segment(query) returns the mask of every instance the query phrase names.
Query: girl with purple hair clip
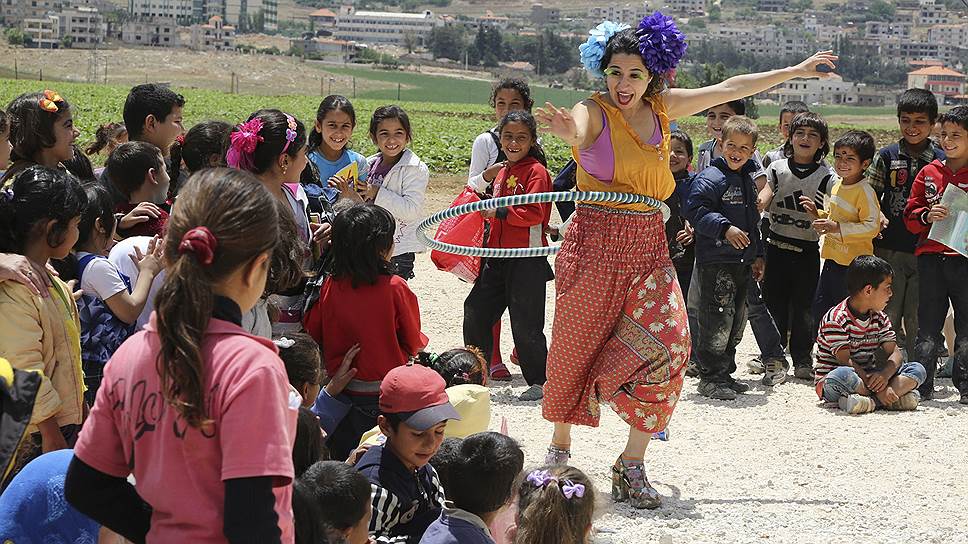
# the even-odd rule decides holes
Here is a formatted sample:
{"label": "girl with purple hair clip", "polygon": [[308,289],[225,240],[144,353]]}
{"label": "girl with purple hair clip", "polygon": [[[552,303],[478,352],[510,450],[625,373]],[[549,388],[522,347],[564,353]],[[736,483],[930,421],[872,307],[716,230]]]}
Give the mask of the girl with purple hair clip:
{"label": "girl with purple hair clip", "polygon": [[564,465],[550,465],[533,470],[526,475],[518,488],[516,526],[510,529],[513,544],[583,544],[589,540],[595,508],[595,489],[589,478],[579,469]]}
{"label": "girl with purple hair clip", "polygon": [[[652,433],[666,428],[682,389],[683,373],[691,349],[684,301],[666,244],[662,214],[642,204],[579,204],[556,262],[557,308],[549,355],[543,414],[555,426],[546,462],[565,465],[570,457],[572,424],[598,426],[601,402],[613,408],[630,426],[627,446],[612,467],[614,500],[630,502],[636,508],[658,508],[662,499],[649,483],[644,468],[644,455]],[[582,63],[589,72],[603,79],[608,92],[597,93],[567,111],[548,103],[534,113],[544,128],[569,144],[577,163],[578,190],[633,193],[664,200],[672,194],[676,185],[669,167],[671,120],[693,114],[719,104],[761,92],[793,78],[829,77],[837,57],[828,51],[819,52],[795,66],[760,73],[736,76],[716,85],[698,89],[665,88],[663,76],[676,67],[686,50],[686,40],[672,19],[657,12],[643,18],[636,28],[607,21],[595,28],[580,49]]]}

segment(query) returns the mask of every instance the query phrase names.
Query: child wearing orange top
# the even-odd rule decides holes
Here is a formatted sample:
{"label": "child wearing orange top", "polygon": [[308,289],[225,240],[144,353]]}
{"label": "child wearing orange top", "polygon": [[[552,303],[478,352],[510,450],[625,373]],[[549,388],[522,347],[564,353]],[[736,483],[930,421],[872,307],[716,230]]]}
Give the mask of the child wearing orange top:
{"label": "child wearing orange top", "polygon": [[[513,259],[484,258],[480,275],[464,304],[464,318],[463,331],[465,344],[476,346],[484,352],[486,360],[490,360],[493,341],[492,325],[507,308],[510,314],[512,332],[522,371],[529,388],[521,395],[521,400],[537,400],[543,397],[547,351],[544,329],[546,283],[555,277],[545,256]],[[494,198],[531,193],[551,192],[551,179],[546,169],[543,151],[537,141],[536,121],[527,111],[512,111],[505,115],[498,128],[502,147],[507,157],[507,163],[494,180]],[[490,224],[487,248],[515,248],[542,247],[548,244],[544,231],[550,219],[550,203],[502,207],[481,212]]]}

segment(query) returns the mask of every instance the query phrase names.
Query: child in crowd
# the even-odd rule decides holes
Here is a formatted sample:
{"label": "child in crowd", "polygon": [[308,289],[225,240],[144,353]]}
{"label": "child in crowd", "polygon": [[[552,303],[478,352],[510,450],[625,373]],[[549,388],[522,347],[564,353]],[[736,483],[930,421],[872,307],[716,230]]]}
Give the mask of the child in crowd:
{"label": "child in crowd", "polygon": [[[124,125],[128,132],[128,141],[143,141],[156,146],[167,160],[170,148],[178,136],[184,133],[182,121],[185,98],[163,85],[150,83],[135,86],[130,90],[125,102],[123,112]],[[166,162],[166,167],[170,169],[171,165]],[[185,181],[178,178],[177,182]]]}
{"label": "child in crowd", "polygon": [[523,469],[524,453],[514,439],[495,432],[485,432],[472,435],[463,440],[457,462],[451,467],[449,477],[458,485],[452,486],[448,496],[450,504],[442,510],[440,517],[429,526],[420,541],[421,544],[495,544],[487,526],[511,500]]}
{"label": "child in crowd", "polygon": [[589,540],[595,508],[595,497],[594,486],[588,477],[579,469],[565,465],[552,465],[530,471],[519,486],[517,524],[513,530],[513,544],[585,544]]}
{"label": "child in crowd", "polygon": [[[229,166],[252,172],[259,180],[279,201],[288,205],[298,228],[298,237],[307,245],[317,243],[322,231],[319,226],[311,223],[307,208],[309,199],[299,182],[300,176],[308,161],[306,154],[306,135],[302,123],[289,114],[275,109],[266,109],[255,112],[231,134],[231,144],[226,157]],[[272,294],[268,300],[279,312],[278,319],[272,323],[272,335],[278,335],[302,331],[303,308],[302,286],[292,291]],[[303,257],[303,270],[309,270],[312,265],[312,254],[308,251]]]}
{"label": "child in crowd", "polygon": [[[353,407],[328,437],[328,446],[334,458],[345,459],[357,446],[362,435],[377,423],[377,392],[388,371],[405,363],[427,345],[428,339],[421,333],[418,300],[404,280],[392,274],[390,259],[394,245],[395,222],[390,212],[379,206],[371,204],[358,204],[338,214],[333,223],[332,275],[324,281],[318,301],[308,309],[305,322],[306,330],[322,347],[324,363],[328,376],[335,376],[348,352],[357,344],[360,350],[355,374],[341,398]],[[361,314],[369,318],[360,320]]]}
{"label": "child in crowd", "polygon": [[[822,319],[817,340],[818,349],[815,365],[815,385],[818,396],[824,401],[837,404],[844,411],[851,414],[869,413],[878,407],[895,410],[915,410],[920,400],[916,388],[925,381],[925,368],[918,362],[903,363],[889,319],[883,310],[892,294],[892,271],[889,263],[879,257],[864,255],[855,258],[848,268],[846,278],[849,297],[829,310]],[[886,363],[880,364],[874,354],[880,347],[887,356]]]}
{"label": "child in crowd", "polygon": [[897,114],[901,139],[879,150],[869,170],[869,180],[880,200],[880,208],[884,217],[881,236],[874,240],[874,254],[889,262],[894,272],[893,281],[894,294],[885,310],[891,322],[906,360],[913,360],[919,326],[918,318],[919,272],[915,250],[918,238],[905,227],[904,212],[916,175],[927,165],[936,160],[945,160],[944,151],[929,138],[938,116],[938,104],[933,92],[922,89],[908,89],[899,96],[897,102]]}
{"label": "child in crowd", "polygon": [[308,137],[309,159],[317,168],[322,186],[322,192],[312,192],[312,186],[305,186],[311,200],[324,197],[330,204],[334,204],[339,197],[339,191],[328,182],[331,178],[345,168],[353,163],[357,164],[357,180],[361,185],[367,181],[368,163],[364,156],[348,147],[356,126],[356,118],[354,106],[345,96],[331,95],[323,99],[317,110],[314,128]]}
{"label": "child in crowd", "polygon": [[[529,388],[520,395],[520,400],[532,401],[542,399],[547,355],[547,345],[544,331],[546,283],[555,277],[546,256],[512,259],[483,258],[479,277],[465,300],[463,332],[465,344],[476,346],[484,352],[486,360],[490,360],[490,351],[493,347],[493,326],[506,309],[510,312],[512,333],[518,350],[521,369]],[[537,128],[533,115],[518,109],[507,114],[498,126],[507,163],[494,180],[493,192],[496,197],[551,192],[551,180],[545,165],[544,153],[537,141]],[[551,214],[551,204],[531,204],[481,211],[490,226],[485,246],[495,248],[543,247],[549,245],[545,233]]]}
{"label": "child in crowd", "polygon": [[[104,369],[105,386],[101,388],[78,442],[65,486],[66,499],[78,509],[131,541],[200,542],[229,541],[292,542],[291,482],[294,477],[292,451],[298,406],[290,403],[287,376],[272,341],[250,336],[240,326],[242,313],[248,311],[262,295],[271,252],[279,237],[278,220],[272,197],[252,175],[230,169],[211,169],[193,177],[182,189],[181,197],[167,228],[164,256],[168,266],[164,285],[157,295],[155,315],[147,327],[124,343]],[[126,479],[131,473],[136,480],[134,486]],[[144,413],[145,402],[154,407]]]}
{"label": "child in crowd", "polygon": [[364,475],[345,463],[336,461],[322,461],[310,467],[300,478],[300,482],[307,491],[316,512],[315,520],[323,524],[325,536],[322,540],[315,540],[310,544],[367,544],[371,542],[368,530],[373,512],[371,497],[372,489],[370,483]]}
{"label": "child in crowd", "polygon": [[880,231],[880,211],[877,195],[864,176],[875,154],[875,141],[868,132],[852,130],[845,134],[834,143],[834,169],[840,179],[834,183],[826,209],[818,209],[811,198],[801,196],[801,203],[808,213],[817,215],[812,227],[822,236],[821,257],[825,260],[816,289],[813,310],[814,319],[818,323],[827,311],[848,296],[846,281],[847,268],[857,255],[873,255],[873,240]]}
{"label": "child in crowd", "polygon": [[[711,107],[706,112],[706,130],[711,139],[699,145],[696,172],[700,172],[709,167],[713,160],[722,156],[723,150],[723,127],[726,121],[736,115],[746,116],[746,104],[744,100],[735,100]],[[753,178],[759,186],[759,178],[766,174],[758,151],[754,150],[754,154],[751,158],[756,166]]]}
{"label": "child in crowd", "polygon": [[156,238],[151,239],[144,254],[137,248],[129,257],[140,272],[134,285],[107,257],[116,235],[116,221],[110,193],[96,181],[86,186],[87,206],[78,225],[79,237],[74,246],[75,270],[74,276],[83,294],[77,303],[81,327],[80,333],[85,386],[85,401],[92,406],[101,382],[104,366],[123,341],[134,332],[134,324],[145,306],[153,280],[162,268],[162,243]]}
{"label": "child in crowd", "polygon": [[69,286],[46,271],[46,263],[51,259],[65,259],[78,238],[78,224],[87,202],[84,190],[76,179],[62,171],[35,165],[18,174],[10,185],[0,191],[0,252],[21,254],[30,261],[35,274],[42,273],[48,276],[49,292],[47,297],[34,296],[25,285],[11,281],[0,282],[0,357],[7,359],[13,368],[38,372],[41,376],[41,384],[27,430],[29,434],[9,478],[40,453],[73,447],[83,419],[83,377],[81,367],[80,327],[76,305]]}
{"label": "child in crowd", "polygon": [[369,127],[370,138],[380,151],[368,158],[368,179],[362,195],[366,202],[371,202],[389,211],[397,222],[393,240],[394,245],[391,261],[395,268],[395,273],[406,280],[414,278],[415,253],[424,251],[425,247],[417,240],[416,227],[422,218],[426,190],[429,180],[429,170],[426,164],[406,146],[412,141],[412,132],[409,117],[401,107],[392,105],[377,107],[372,116]]}
{"label": "child in crowd", "polygon": [[118,146],[108,159],[106,165],[108,178],[118,193],[122,195],[123,200],[117,203],[115,211],[125,215],[130,214],[144,202],[153,205],[150,211],[156,212],[157,217],[143,216],[141,221],[124,229],[125,236],[162,236],[170,214],[163,207],[168,197],[170,180],[161,151],[152,144],[141,141],[133,141]]}
{"label": "child in crowd", "polygon": [[299,407],[295,435],[292,451],[293,466],[295,477],[299,478],[310,466],[322,460],[328,459],[328,453],[324,445],[324,438],[320,428],[317,416],[309,408]]}
{"label": "child in crowd", "polygon": [[370,482],[373,488],[373,515],[370,525],[370,534],[379,542],[397,541],[404,538],[409,542],[418,542],[427,528],[440,514],[445,498],[435,470],[429,463],[442,443],[448,420],[459,420],[460,417],[448,399],[443,378],[429,368],[419,365],[404,365],[389,371],[380,386],[378,423],[387,440],[385,445],[370,447],[355,466]]}
{"label": "child in crowd", "polygon": [[79,135],[79,131],[74,127],[73,114],[70,104],[56,92],[47,90],[42,93],[25,93],[13,100],[7,108],[9,127],[8,139],[11,146],[10,164],[0,181],[0,186],[5,186],[20,172],[34,165],[39,165],[51,168],[62,168],[62,163],[73,158],[74,150],[73,145]]}
{"label": "child in crowd", "polygon": [[[430,463],[437,473],[439,482],[444,490],[447,501],[454,500],[448,492],[454,486],[459,484],[451,478],[452,470],[457,464],[461,462],[461,446],[463,442],[463,438],[450,436],[444,439],[436,454],[431,458]],[[454,422],[449,423],[448,428]]]}
{"label": "child in crowd", "polygon": [[665,202],[670,208],[670,217],[666,224],[666,232],[669,243],[670,256],[675,267],[681,289],[684,294],[688,293],[690,280],[695,260],[694,229],[685,216],[685,212],[693,175],[689,171],[693,158],[693,144],[689,135],[676,129],[671,135],[669,164],[676,182],[675,193]]}
{"label": "child in crowd", "polygon": [[[932,399],[939,355],[945,346],[942,331],[949,304],[953,307],[956,336],[951,375],[952,381],[959,393],[961,404],[968,404],[968,288],[965,283],[968,273],[968,258],[940,242],[928,238],[932,225],[940,221],[956,222],[942,196],[950,184],[968,191],[968,106],[956,106],[939,118],[942,125],[941,146],[946,156],[944,160],[936,159],[922,169],[915,178],[905,210],[905,221],[908,229],[920,237],[916,250],[919,278],[918,335],[915,356],[927,368],[927,378],[920,387],[921,398]],[[957,240],[963,249],[966,240]]]}
{"label": "child in crowd", "polygon": [[290,384],[299,395],[301,405],[307,408],[312,407],[319,393],[322,380],[321,358],[319,346],[312,337],[304,333],[290,333],[289,335],[274,340],[275,345],[279,348],[279,354],[285,365]]}
{"label": "child in crowd", "polygon": [[763,164],[764,170],[771,163],[777,160],[785,159],[784,146],[790,135],[790,127],[795,116],[801,113],[810,112],[809,108],[806,103],[799,101],[787,101],[781,107],[779,115],[778,131],[781,137],[781,144],[776,148],[767,152],[763,159]]}
{"label": "child in crowd", "polygon": [[698,319],[699,330],[696,348],[699,358],[699,393],[707,397],[722,400],[734,400],[737,393],[745,393],[750,387],[735,380],[731,375],[736,369],[735,354],[745,328],[747,293],[750,280],[759,281],[763,274],[763,247],[758,230],[759,216],[756,206],[756,190],[753,179],[758,165],[751,160],[758,136],[756,125],[746,116],[733,116],[722,126],[723,156],[716,159],[693,180],[688,201],[688,216],[694,220],[697,234],[696,261],[698,279],[701,283]]}
{"label": "child in crowd", "polygon": [[795,378],[812,379],[812,355],[816,334],[816,322],[812,313],[812,305],[820,273],[819,234],[813,227],[814,218],[802,202],[808,199],[814,203],[812,209],[823,207],[824,198],[829,197],[834,181],[834,173],[822,162],[830,150],[827,124],[819,114],[807,112],[795,116],[790,128],[790,136],[784,145],[785,159],[773,161],[767,170],[768,186],[761,191],[760,198],[771,216],[766,242],[766,271],[763,282],[763,295],[781,337],[781,345],[789,347],[793,361]]}
{"label": "child in crowd", "polygon": [[127,142],[128,140],[128,131],[123,123],[114,122],[111,122],[100,125],[95,133],[95,140],[85,149],[85,153],[92,156],[104,152],[108,157],[117,146]]}
{"label": "child in crowd", "polygon": [[230,124],[222,121],[204,121],[195,125],[184,135],[178,135],[170,148],[170,177],[172,184],[169,192],[171,197],[177,196],[178,188],[177,181],[205,168],[222,167],[226,166],[225,156],[230,144],[230,139],[233,128]]}

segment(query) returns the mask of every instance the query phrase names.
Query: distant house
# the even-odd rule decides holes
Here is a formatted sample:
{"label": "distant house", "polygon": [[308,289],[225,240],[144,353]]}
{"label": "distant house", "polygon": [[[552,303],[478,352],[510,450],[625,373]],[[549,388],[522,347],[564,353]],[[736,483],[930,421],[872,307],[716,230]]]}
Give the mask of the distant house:
{"label": "distant house", "polygon": [[515,62],[510,62],[500,63],[501,66],[510,70],[518,72],[531,73],[535,73],[535,66],[528,62],[522,61],[517,61]]}
{"label": "distant house", "polygon": [[561,18],[560,8],[554,7],[546,7],[539,3],[531,5],[531,21],[535,24],[539,25],[559,22]]}
{"label": "distant house", "polygon": [[333,60],[344,61],[348,60],[354,56],[356,51],[356,47],[354,43],[349,41],[329,38],[316,37],[316,38],[295,39],[290,41],[291,50],[297,54],[312,57],[318,57],[327,58]]}
{"label": "distant house", "polygon": [[191,27],[191,49],[196,50],[208,50],[212,51],[229,50],[233,50],[235,47],[236,30],[234,26],[224,24],[221,16],[214,16],[209,19],[208,24],[196,24]]}
{"label": "distant house", "polygon": [[907,80],[908,88],[918,88],[930,90],[941,103],[951,103],[955,101],[955,96],[966,95],[966,74],[941,66],[929,66],[908,73]]}
{"label": "distant house", "polygon": [[56,15],[49,14],[45,16],[26,18],[22,20],[22,29],[26,38],[32,46],[44,49],[52,49],[59,48],[61,43],[61,37],[59,19]]}
{"label": "distant house", "polygon": [[416,46],[424,46],[429,40],[431,32],[439,23],[438,18],[430,10],[419,13],[356,11],[351,8],[340,12],[337,18],[335,37],[342,40],[373,44],[382,44],[405,45],[408,39],[414,39]]}
{"label": "distant house", "polygon": [[337,14],[330,10],[323,8],[324,9],[319,9],[309,14],[309,18],[315,29],[328,28],[336,27],[337,22]]}
{"label": "distant house", "polygon": [[863,83],[847,82],[837,75],[822,79],[799,79],[786,82],[760,95],[774,100],[780,103],[791,101],[800,101],[810,104],[882,106],[884,102],[883,95],[873,90]]}
{"label": "distant house", "polygon": [[153,18],[151,19],[134,19],[126,21],[122,24],[122,42],[127,44],[151,46],[171,47],[178,46],[180,42],[178,33],[179,29],[177,24],[173,20],[165,18]]}

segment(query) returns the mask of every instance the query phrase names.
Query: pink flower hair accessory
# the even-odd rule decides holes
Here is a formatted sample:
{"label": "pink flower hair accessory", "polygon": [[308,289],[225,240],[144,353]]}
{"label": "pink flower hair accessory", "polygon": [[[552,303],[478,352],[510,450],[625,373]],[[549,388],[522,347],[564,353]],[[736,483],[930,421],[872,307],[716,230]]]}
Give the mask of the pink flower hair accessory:
{"label": "pink flower hair accessory", "polygon": [[297,124],[295,119],[289,114],[285,114],[287,119],[288,127],[286,131],[286,139],[287,141],[281,153],[286,153],[288,149],[292,142],[296,139],[297,135]]}
{"label": "pink flower hair accessory", "polygon": [[230,147],[226,155],[227,164],[231,167],[246,170],[252,170],[254,167],[251,156],[254,152],[259,143],[263,142],[264,138],[259,134],[263,127],[262,121],[258,118],[254,118],[244,123],[241,123],[231,135],[231,142]]}

